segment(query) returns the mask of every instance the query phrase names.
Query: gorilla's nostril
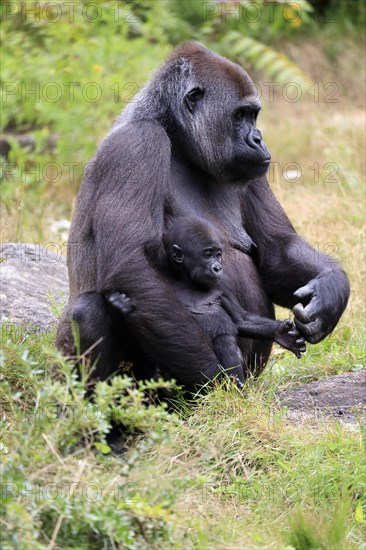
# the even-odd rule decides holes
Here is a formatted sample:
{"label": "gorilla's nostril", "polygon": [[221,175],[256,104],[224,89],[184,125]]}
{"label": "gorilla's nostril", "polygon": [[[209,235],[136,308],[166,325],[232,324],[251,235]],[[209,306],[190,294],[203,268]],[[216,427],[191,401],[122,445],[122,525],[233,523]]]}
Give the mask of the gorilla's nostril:
{"label": "gorilla's nostril", "polygon": [[253,140],[256,144],[260,144],[262,140],[262,136],[259,130],[254,130],[253,135]]}
{"label": "gorilla's nostril", "polygon": [[254,149],[258,149],[258,146],[262,147],[263,142],[262,140],[262,136],[261,132],[257,129],[251,129],[248,134],[246,138],[246,141],[249,146],[250,147]]}

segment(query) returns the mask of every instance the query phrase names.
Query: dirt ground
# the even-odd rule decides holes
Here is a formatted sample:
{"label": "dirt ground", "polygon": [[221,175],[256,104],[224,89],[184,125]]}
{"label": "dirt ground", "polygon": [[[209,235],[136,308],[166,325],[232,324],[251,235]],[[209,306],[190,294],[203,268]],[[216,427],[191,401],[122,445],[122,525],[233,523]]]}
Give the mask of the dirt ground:
{"label": "dirt ground", "polygon": [[280,404],[287,409],[286,413],[289,419],[295,421],[301,421],[307,418],[314,417],[315,420],[325,416],[336,418],[346,423],[356,424],[360,421],[366,424],[366,369],[356,372],[352,372],[334,376],[307,384],[301,385],[293,389],[277,394]]}

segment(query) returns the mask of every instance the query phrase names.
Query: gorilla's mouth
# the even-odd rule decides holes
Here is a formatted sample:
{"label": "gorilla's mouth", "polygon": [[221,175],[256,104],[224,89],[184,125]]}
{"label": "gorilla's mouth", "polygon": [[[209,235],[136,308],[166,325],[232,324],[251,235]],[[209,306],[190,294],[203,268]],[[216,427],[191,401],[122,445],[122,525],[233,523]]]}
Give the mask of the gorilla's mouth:
{"label": "gorilla's mouth", "polygon": [[268,157],[263,159],[255,160],[254,159],[253,164],[262,165],[269,165],[271,161],[271,156]]}
{"label": "gorilla's mouth", "polygon": [[207,290],[217,285],[220,281],[222,277],[221,274],[206,274],[203,278],[202,276],[197,279],[195,279],[195,283],[197,286]]}

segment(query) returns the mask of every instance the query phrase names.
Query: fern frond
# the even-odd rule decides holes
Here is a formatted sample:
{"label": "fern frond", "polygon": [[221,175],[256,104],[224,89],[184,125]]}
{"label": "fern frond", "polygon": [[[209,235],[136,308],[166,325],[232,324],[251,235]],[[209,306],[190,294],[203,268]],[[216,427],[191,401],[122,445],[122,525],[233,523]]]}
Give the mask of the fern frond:
{"label": "fern frond", "polygon": [[253,38],[243,37],[239,32],[230,32],[225,37],[225,43],[221,44],[225,51],[223,55],[228,55],[232,60],[234,56],[242,66],[250,62],[255,70],[260,71],[273,80],[282,84],[286,84],[290,82],[296,82],[305,90],[310,87],[313,83],[308,75],[304,72],[293,62],[285,55],[266,45]]}

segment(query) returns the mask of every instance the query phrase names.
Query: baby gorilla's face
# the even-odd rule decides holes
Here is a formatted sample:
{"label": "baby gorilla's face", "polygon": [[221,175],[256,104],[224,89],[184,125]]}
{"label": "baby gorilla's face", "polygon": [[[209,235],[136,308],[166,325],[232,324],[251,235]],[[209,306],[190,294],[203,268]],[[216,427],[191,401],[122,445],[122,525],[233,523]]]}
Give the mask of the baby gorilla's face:
{"label": "baby gorilla's face", "polygon": [[189,273],[190,278],[196,285],[208,288],[214,287],[221,279],[223,274],[222,265],[222,247],[216,242],[210,242],[206,243],[203,243],[203,246],[196,250],[189,248],[185,256],[186,262],[186,267]]}

